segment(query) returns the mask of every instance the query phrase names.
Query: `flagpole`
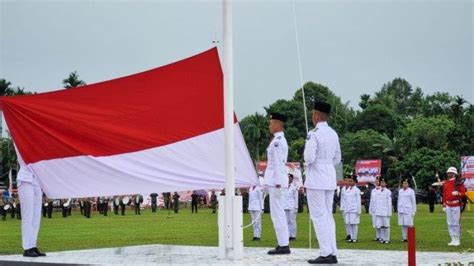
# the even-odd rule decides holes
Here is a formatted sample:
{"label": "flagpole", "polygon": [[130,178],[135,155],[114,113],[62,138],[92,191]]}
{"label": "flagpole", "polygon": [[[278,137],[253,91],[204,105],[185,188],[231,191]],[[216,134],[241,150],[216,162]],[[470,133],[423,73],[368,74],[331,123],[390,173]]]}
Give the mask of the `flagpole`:
{"label": "flagpole", "polygon": [[235,183],[234,122],[233,67],[233,49],[232,26],[232,6],[230,0],[222,0],[223,16],[223,65],[224,87],[224,123],[225,157],[225,174],[226,178],[225,185],[225,197],[219,197],[219,215],[218,219],[219,231],[219,257],[224,258],[243,259],[243,225],[242,202],[242,196],[235,196]]}

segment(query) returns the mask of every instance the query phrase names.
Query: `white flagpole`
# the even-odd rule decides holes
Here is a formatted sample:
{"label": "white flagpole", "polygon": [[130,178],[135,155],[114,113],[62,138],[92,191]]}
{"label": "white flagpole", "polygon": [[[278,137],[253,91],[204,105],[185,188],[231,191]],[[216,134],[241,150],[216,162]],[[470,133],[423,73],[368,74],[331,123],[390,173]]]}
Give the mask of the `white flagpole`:
{"label": "white flagpole", "polygon": [[226,177],[225,188],[225,200],[221,197],[219,201],[219,215],[218,219],[219,229],[219,257],[224,258],[243,259],[243,231],[242,196],[235,196],[235,185],[234,126],[233,78],[233,49],[232,26],[232,10],[231,1],[227,0],[223,0],[222,4],[223,8],[223,62],[224,84],[224,117],[225,151],[225,173]]}
{"label": "white flagpole", "polygon": [[13,190],[13,186],[12,173],[12,169],[10,169],[9,172],[9,190],[10,196],[12,196]]}

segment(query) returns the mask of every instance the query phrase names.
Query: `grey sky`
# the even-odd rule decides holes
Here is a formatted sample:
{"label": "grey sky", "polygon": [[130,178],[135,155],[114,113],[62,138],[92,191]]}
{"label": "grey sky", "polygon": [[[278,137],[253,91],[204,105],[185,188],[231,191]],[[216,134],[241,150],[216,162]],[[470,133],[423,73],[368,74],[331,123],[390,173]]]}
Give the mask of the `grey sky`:
{"label": "grey sky", "polygon": [[[221,37],[221,1],[196,2],[172,1],[123,2],[107,1],[0,1],[0,77],[11,81],[13,85],[40,92],[62,88],[61,81],[72,71],[77,70],[81,78],[89,84],[146,70],[190,56],[212,47],[212,39]],[[427,95],[437,91],[446,91],[454,95],[463,95],[469,102],[474,103],[473,66],[473,1],[296,1],[296,6],[304,80],[317,82],[328,86],[345,101],[356,107],[361,93],[372,93],[394,77],[404,77],[415,87],[421,87]],[[234,2],[235,108],[240,117],[257,111],[263,113],[263,108],[278,99],[291,97],[300,84],[299,78],[291,2],[287,1]]]}

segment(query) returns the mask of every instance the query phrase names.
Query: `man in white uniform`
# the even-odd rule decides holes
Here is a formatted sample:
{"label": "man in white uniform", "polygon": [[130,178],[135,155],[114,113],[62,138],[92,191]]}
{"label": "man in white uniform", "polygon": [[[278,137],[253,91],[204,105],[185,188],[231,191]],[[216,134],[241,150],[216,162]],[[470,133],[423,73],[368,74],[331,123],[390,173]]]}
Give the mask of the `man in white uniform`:
{"label": "man in white uniform", "polygon": [[358,226],[360,222],[361,208],[361,193],[359,189],[356,185],[357,184],[357,180],[356,176],[350,176],[348,179],[348,183],[349,185],[345,193],[345,208],[344,212],[345,218],[345,223],[349,230],[350,238],[346,241],[352,243],[356,243],[358,238]]}
{"label": "man in white uniform", "polygon": [[271,134],[273,134],[273,138],[267,149],[267,167],[264,176],[265,185],[268,189],[270,204],[270,210],[271,216],[278,242],[278,246],[267,253],[271,255],[290,254],[288,229],[284,207],[284,196],[288,186],[288,179],[286,165],[288,154],[288,146],[283,132],[286,119],[284,115],[277,113],[270,114],[269,129]]}
{"label": "man in white uniform", "polygon": [[392,214],[392,200],[391,196],[392,194],[390,190],[386,186],[386,180],[381,177],[380,182],[381,187],[379,192],[375,194],[373,200],[375,200],[374,204],[375,204],[374,214],[376,215],[376,228],[380,230],[380,239],[381,237],[380,243],[384,244],[388,244],[390,241],[390,218]]}
{"label": "man in white uniform", "polygon": [[409,180],[405,179],[402,184],[402,188],[399,190],[398,199],[398,223],[402,228],[402,241],[407,243],[407,235],[408,227],[413,225],[413,221],[416,211],[416,198],[414,190],[409,187]]}
{"label": "man in white uniform", "polygon": [[253,224],[253,241],[259,241],[261,237],[261,215],[263,207],[263,191],[261,186],[253,186],[249,188],[249,202],[248,209],[250,213]]}
{"label": "man in white uniform", "polygon": [[380,184],[379,177],[377,177],[375,181],[375,188],[372,189],[370,193],[369,213],[371,215],[373,228],[377,229],[376,230],[376,236],[374,240],[375,241],[379,241],[381,240],[380,233],[380,228],[379,230],[376,226],[376,219],[375,210],[376,208],[375,203],[376,203],[375,199],[377,195],[378,192],[380,192]]}
{"label": "man in white uniform", "polygon": [[299,193],[298,192],[298,189],[294,181],[294,176],[291,174],[289,174],[289,186],[285,194],[285,204],[284,208],[286,216],[288,228],[289,230],[289,240],[292,241],[296,240],[296,222],[294,213],[295,211],[295,194]]}
{"label": "man in white uniform", "polygon": [[36,177],[24,162],[17,151],[20,168],[17,176],[18,192],[21,203],[22,229],[22,246],[24,250],[23,256],[28,257],[46,256],[46,254],[40,252],[37,246],[37,238],[40,226],[42,206],[42,197],[43,193]]}
{"label": "man in white uniform", "polygon": [[341,161],[341,154],[338,134],[328,125],[327,121],[331,106],[323,102],[315,102],[312,115],[313,122],[316,126],[307,136],[304,152],[305,167],[307,167],[307,173],[304,185],[306,189],[310,215],[314,225],[320,249],[320,257],[307,261],[312,264],[333,264],[337,263],[336,229],[334,219],[332,213],[334,194],[337,185],[335,165]]}
{"label": "man in white uniform", "polygon": [[351,239],[350,230],[350,226],[347,222],[346,224],[346,217],[347,217],[345,212],[346,206],[346,193],[349,188],[349,186],[347,185],[351,176],[352,175],[346,175],[344,179],[345,185],[340,188],[340,210],[342,215],[343,221],[345,228],[346,233],[346,237],[345,239],[346,241]]}

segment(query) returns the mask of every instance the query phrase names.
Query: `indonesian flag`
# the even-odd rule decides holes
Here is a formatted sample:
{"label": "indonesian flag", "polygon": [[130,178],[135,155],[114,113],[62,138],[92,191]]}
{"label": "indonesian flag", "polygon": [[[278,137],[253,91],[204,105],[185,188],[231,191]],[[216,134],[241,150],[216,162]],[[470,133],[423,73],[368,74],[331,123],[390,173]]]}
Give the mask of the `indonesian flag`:
{"label": "indonesian flag", "polygon": [[[0,98],[1,105],[20,160],[33,172],[46,195],[51,198],[83,197],[181,191],[199,189],[221,189],[225,187],[223,76],[217,49],[213,48],[195,56],[158,68],[125,77],[76,88],[32,95]],[[235,119],[235,187],[255,185],[259,182],[238,124]]]}

